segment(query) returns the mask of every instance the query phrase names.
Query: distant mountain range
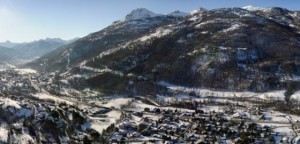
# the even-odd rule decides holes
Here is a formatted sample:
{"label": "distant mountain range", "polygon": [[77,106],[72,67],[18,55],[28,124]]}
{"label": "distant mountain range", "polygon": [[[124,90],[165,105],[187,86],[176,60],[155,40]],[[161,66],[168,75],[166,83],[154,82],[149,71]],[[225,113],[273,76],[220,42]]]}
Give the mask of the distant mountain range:
{"label": "distant mountain range", "polygon": [[104,91],[120,93],[151,94],[162,92],[159,82],[163,82],[190,87],[204,87],[237,91],[243,90],[258,91],[264,91],[288,88],[299,81],[300,71],[300,12],[277,7],[267,8],[257,8],[248,6],[243,8],[224,8],[209,10],[200,8],[189,14],[177,11],[166,15],[157,14],[145,9],[137,9],[128,14],[124,20],[117,21],[106,28],[82,38],[59,49],[53,51],[26,65],[38,70],[59,71],[62,76],[70,80],[79,78],[88,85]]}
{"label": "distant mountain range", "polygon": [[9,41],[4,42],[0,43],[1,60],[6,61],[13,64],[17,64],[27,62],[37,58],[64,45],[71,43],[77,40],[78,38],[70,40],[64,40],[57,38],[45,38],[47,39],[43,39],[35,41],[23,43],[13,43]]}
{"label": "distant mountain range", "polygon": [[11,59],[8,55],[8,52],[11,51],[13,51],[9,48],[0,46],[0,61],[7,61]]}
{"label": "distant mountain range", "polygon": [[11,48],[20,44],[21,43],[15,43],[8,41],[4,42],[0,42],[0,46],[8,48]]}

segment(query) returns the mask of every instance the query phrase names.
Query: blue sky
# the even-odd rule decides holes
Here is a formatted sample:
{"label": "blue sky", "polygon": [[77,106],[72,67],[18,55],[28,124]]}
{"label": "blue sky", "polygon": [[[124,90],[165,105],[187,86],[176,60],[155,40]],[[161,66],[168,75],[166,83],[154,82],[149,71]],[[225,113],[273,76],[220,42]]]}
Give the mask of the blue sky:
{"label": "blue sky", "polygon": [[0,42],[8,40],[15,42],[22,42],[35,40],[50,37],[56,37],[66,39],[70,39],[76,37],[82,37],[88,34],[102,29],[110,24],[114,21],[122,19],[132,10],[138,8],[146,8],[156,13],[160,13],[165,14],[177,10],[189,12],[200,7],[210,9],[226,7],[241,7],[249,5],[260,7],[272,7],[274,6],[283,7],[294,10],[300,10],[300,0],[0,0]]}

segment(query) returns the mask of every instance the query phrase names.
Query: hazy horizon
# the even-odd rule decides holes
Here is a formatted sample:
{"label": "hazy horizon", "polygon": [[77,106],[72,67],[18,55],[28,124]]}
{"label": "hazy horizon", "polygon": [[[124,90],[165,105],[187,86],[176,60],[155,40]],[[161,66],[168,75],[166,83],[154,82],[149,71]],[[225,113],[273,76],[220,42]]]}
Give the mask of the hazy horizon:
{"label": "hazy horizon", "polygon": [[82,38],[80,37],[76,37],[68,39],[65,39],[57,37],[46,37],[44,38],[36,39],[31,41],[17,42],[9,40],[4,41],[0,41],[0,43],[10,42],[11,43],[21,43],[19,44],[24,43],[28,43],[37,41],[41,40],[54,39],[60,39],[65,41],[69,41],[75,39]]}

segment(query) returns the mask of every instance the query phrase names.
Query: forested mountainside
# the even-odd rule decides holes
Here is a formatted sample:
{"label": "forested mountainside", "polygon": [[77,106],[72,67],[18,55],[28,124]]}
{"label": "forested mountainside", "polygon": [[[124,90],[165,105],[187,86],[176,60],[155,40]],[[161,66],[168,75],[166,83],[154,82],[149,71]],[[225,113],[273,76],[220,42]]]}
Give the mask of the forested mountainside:
{"label": "forested mountainside", "polygon": [[243,8],[225,8],[209,10],[201,8],[189,14],[178,12],[165,15],[156,14],[145,9],[138,9],[127,15],[124,20],[117,21],[103,30],[91,34],[77,41],[50,53],[26,65],[38,70],[53,71],[59,72],[63,78],[70,80],[80,79],[80,83],[110,92],[127,92],[138,94],[161,92],[159,82],[165,82],[185,86],[232,90],[268,91],[280,89],[295,88],[298,82],[300,71],[299,67],[300,45],[300,35],[299,30],[300,12],[277,7],[261,9],[249,7]]}

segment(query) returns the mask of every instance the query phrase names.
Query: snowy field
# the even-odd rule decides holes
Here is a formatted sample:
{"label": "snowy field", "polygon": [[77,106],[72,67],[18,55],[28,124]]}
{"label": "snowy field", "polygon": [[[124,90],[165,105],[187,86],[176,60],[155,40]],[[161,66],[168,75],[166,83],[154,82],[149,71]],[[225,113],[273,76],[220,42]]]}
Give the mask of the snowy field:
{"label": "snowy field", "polygon": [[[201,88],[193,88],[178,86],[167,83],[162,81],[162,82],[159,83],[160,85],[165,86],[169,89],[173,91],[181,92],[185,93],[189,93],[193,92],[202,98],[210,97],[213,96],[219,98],[225,98],[223,99],[230,98],[242,98],[246,100],[262,99],[263,100],[275,100],[284,101],[285,96],[284,94],[286,90],[281,90],[268,92],[262,93],[257,93],[245,91],[246,92],[241,92],[219,91]],[[291,99],[300,101],[300,91],[296,91],[291,97]],[[187,98],[189,96],[185,95],[181,95],[181,97],[178,94],[177,98]]]}
{"label": "snowy field", "polygon": [[41,100],[51,100],[58,103],[65,103],[71,105],[72,105],[74,104],[75,103],[69,100],[67,100],[57,97],[59,96],[50,95],[52,94],[40,93],[35,93],[37,94],[32,94],[32,96]]}

